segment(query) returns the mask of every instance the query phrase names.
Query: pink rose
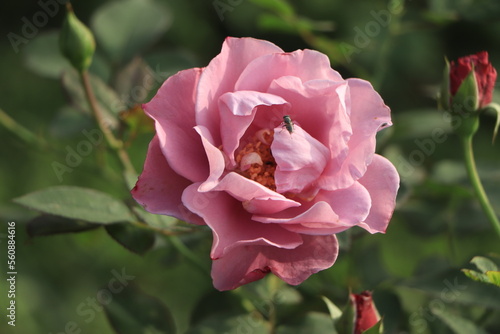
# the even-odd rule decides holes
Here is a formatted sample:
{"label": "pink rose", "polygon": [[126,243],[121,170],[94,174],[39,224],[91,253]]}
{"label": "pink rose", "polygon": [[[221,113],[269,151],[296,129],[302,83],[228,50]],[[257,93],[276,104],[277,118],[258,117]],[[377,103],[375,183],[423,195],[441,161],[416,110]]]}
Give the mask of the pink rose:
{"label": "pink rose", "polygon": [[[184,70],[169,78],[150,102],[144,105],[145,112],[155,120],[156,134],[150,144],[143,171],[132,193],[137,202],[153,213],[173,216],[190,223],[210,226],[214,238],[211,252],[213,284],[218,290],[228,290],[259,279],[271,272],[290,284],[297,285],[314,273],[332,266],[339,252],[335,234],[354,226],[360,226],[372,233],[385,231],[394,209],[399,177],[393,165],[386,159],[374,153],[376,132],[391,123],[390,110],[368,82],[358,79],[345,80],[331,68],[327,56],[313,50],[298,50],[288,54],[270,42],[248,38],[226,38],[220,54],[213,59],[207,67]],[[290,115],[291,123],[283,124],[284,115]]]}

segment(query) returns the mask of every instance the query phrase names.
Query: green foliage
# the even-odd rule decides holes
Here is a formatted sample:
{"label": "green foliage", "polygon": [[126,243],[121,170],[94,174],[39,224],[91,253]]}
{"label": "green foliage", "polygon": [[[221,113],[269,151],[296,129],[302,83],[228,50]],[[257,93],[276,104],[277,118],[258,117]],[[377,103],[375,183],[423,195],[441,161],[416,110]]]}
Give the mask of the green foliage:
{"label": "green foliage", "polygon": [[130,60],[141,51],[150,46],[155,42],[165,33],[169,26],[171,21],[171,15],[165,7],[153,1],[129,0],[111,2],[103,6],[94,14],[91,24],[92,29],[100,46],[108,57],[112,62],[124,64]]}
{"label": "green foliage", "polygon": [[56,186],[37,191],[14,199],[14,202],[43,213],[95,223],[104,224],[119,222],[133,222],[133,217],[130,211],[124,203],[105,193],[90,189],[71,186]]}
{"label": "green foliage", "polygon": [[112,327],[117,334],[176,334],[176,329],[174,320],[168,308],[158,299],[145,293],[134,284],[130,284],[119,293],[118,292],[110,303],[104,304],[104,308],[107,316]]}
{"label": "green foliage", "polygon": [[[329,55],[333,68],[346,77],[360,77],[370,81],[391,108],[394,126],[379,133],[377,151],[391,160],[399,170],[402,182],[396,212],[386,234],[367,237],[367,233],[355,229],[341,234],[341,251],[334,267],[314,275],[298,287],[287,286],[272,276],[230,292],[215,292],[209,277],[211,234],[208,228],[186,224],[175,218],[148,213],[131,199],[129,191],[137,179],[137,173],[128,171],[123,180],[121,161],[106,148],[105,137],[60,180],[54,177],[53,162],[65,162],[68,147],[76,151],[85,138],[81,131],[98,129],[79,75],[62,55],[57,44],[64,10],[61,5],[45,27],[35,26],[30,37],[22,17],[30,21],[37,12],[45,10],[37,3],[26,4],[7,2],[13,12],[4,27],[26,39],[16,54],[6,38],[1,43],[0,91],[4,113],[0,113],[1,163],[0,216],[4,222],[16,221],[18,276],[18,328],[0,328],[1,333],[61,333],[74,321],[83,332],[104,334],[119,333],[352,333],[354,310],[348,299],[348,291],[373,290],[375,303],[384,320],[385,333],[437,334],[462,333],[497,333],[500,329],[500,276],[494,256],[476,256],[498,250],[498,241],[479,208],[466,176],[452,118],[435,108],[445,57],[451,60],[479,50],[488,50],[494,66],[500,65],[500,28],[495,20],[500,14],[497,0],[468,1],[430,0],[425,5],[409,1],[358,1],[355,6],[345,1],[315,0],[307,2],[296,0],[220,0],[226,10],[222,20],[211,1],[124,0],[74,3],[76,13],[97,38],[97,48],[89,68],[92,89],[107,126],[126,149],[136,170],[141,170],[147,145],[153,134],[150,120],[143,115],[140,105],[151,98],[166,78],[180,70],[205,65],[216,55],[225,36],[249,36],[267,39],[289,51],[301,48],[314,48]],[[500,181],[498,146],[491,146],[491,133],[497,134],[500,93],[496,91],[495,102],[479,115],[481,124],[475,140],[478,169],[495,211],[500,214]],[[135,277],[133,282],[92,307],[88,300],[98,300],[121,267]],[[0,231],[0,244],[5,245],[6,229]],[[446,105],[448,98],[442,91],[441,104]],[[0,302],[7,306],[6,294],[1,294]]]}

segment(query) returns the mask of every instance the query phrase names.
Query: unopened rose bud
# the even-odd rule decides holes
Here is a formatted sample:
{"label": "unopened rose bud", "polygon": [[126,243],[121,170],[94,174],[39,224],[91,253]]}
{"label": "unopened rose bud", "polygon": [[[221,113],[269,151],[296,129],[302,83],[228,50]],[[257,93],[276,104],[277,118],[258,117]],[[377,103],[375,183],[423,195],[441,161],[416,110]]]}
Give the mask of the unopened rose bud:
{"label": "unopened rose bud", "polygon": [[[462,100],[468,96],[459,96],[459,94],[463,94],[461,88],[464,83],[476,87],[475,96],[469,96],[468,98],[474,98],[477,102],[477,109],[481,109],[491,102],[494,87],[497,76],[497,72],[488,59],[488,53],[484,51],[471,55],[459,58],[456,62],[452,61],[450,64],[449,73],[449,83],[450,95],[453,99],[455,104],[461,102],[456,100],[458,96]],[[473,80],[474,84],[465,82],[468,80]]]}
{"label": "unopened rose bud", "polygon": [[360,334],[376,325],[381,319],[379,314],[373,302],[372,297],[372,293],[369,291],[365,291],[359,294],[350,294],[351,301],[354,305],[356,310],[355,327],[354,334]]}
{"label": "unopened rose bud", "polygon": [[67,4],[67,13],[62,27],[59,41],[61,52],[80,73],[85,70],[90,66],[95,49],[95,41],[92,33],[75,15],[69,2]]}

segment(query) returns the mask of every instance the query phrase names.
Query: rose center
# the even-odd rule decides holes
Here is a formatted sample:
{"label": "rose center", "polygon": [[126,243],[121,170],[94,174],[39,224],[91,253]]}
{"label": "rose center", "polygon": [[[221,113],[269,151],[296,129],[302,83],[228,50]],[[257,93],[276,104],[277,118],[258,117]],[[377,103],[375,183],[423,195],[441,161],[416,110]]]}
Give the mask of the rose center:
{"label": "rose center", "polygon": [[244,147],[236,153],[235,159],[238,165],[235,171],[248,178],[257,182],[274,191],[276,190],[274,175],[276,167],[276,161],[272,155],[270,147],[273,140],[274,134],[271,130],[267,129],[259,130]]}

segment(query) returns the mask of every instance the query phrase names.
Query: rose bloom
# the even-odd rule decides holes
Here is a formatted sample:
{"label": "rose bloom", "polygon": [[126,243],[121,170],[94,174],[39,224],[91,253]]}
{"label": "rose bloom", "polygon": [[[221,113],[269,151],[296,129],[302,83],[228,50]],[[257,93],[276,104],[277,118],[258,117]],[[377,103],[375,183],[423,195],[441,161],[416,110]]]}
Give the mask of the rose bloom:
{"label": "rose bloom", "polygon": [[350,294],[351,301],[355,307],[356,311],[355,322],[354,321],[355,327],[354,334],[360,334],[369,329],[378,323],[381,318],[373,302],[372,295],[371,291],[364,291],[359,294]]}
{"label": "rose bloom", "polygon": [[478,96],[479,108],[484,107],[492,101],[492,96],[497,74],[496,70],[488,60],[488,52],[483,51],[473,55],[471,55],[459,58],[456,62],[452,61],[450,64],[450,90],[451,96],[455,96],[461,84],[473,69],[478,88]]}
{"label": "rose bloom", "polygon": [[327,56],[313,50],[300,50],[288,53],[270,42],[249,38],[226,38],[220,53],[206,67],[184,70],[169,78],[151,101],[143,106],[146,113],[155,120],[156,134],[150,143],[143,171],[132,193],[135,200],[151,213],[167,215],[198,225],[208,225],[214,235],[211,252],[213,285],[220,290],[228,290],[259,279],[271,272],[290,284],[297,285],[314,273],[332,266],[338,255],[338,244],[335,234],[357,225],[372,233],[385,231],[394,209],[399,177],[394,167],[389,161],[375,153],[375,136],[378,130],[391,124],[390,110],[368,82],[358,79],[345,80],[331,68]]}

